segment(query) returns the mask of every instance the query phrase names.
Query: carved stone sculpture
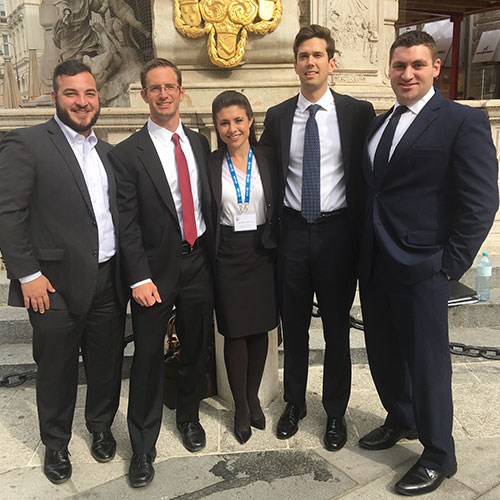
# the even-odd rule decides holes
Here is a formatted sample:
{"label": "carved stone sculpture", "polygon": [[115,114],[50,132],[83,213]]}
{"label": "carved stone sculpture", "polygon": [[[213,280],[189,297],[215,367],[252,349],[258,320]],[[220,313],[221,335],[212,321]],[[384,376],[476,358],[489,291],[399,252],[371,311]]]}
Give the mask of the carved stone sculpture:
{"label": "carved stone sculpture", "polygon": [[[141,65],[138,52],[141,47],[139,40],[151,39],[151,30],[137,19],[135,12],[131,5],[126,0],[55,0],[54,5],[58,11],[58,17],[53,29],[53,37],[55,46],[60,49],[59,61],[77,57],[90,66],[96,78],[98,88],[100,88],[102,104],[110,106],[128,106],[128,85],[138,79]],[[141,2],[143,8],[145,3]]]}

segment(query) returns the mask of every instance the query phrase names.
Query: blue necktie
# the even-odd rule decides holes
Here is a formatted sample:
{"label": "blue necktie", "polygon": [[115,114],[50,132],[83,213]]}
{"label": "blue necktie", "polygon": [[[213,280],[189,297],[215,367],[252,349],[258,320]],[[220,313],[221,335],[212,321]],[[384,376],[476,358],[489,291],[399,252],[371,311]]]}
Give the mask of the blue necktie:
{"label": "blue necktie", "polygon": [[389,155],[397,126],[399,122],[401,115],[408,111],[408,106],[398,106],[391,117],[381,137],[375,153],[373,164],[373,171],[376,178],[380,177],[386,169],[389,162]]}
{"label": "blue necktie", "polygon": [[308,107],[310,115],[306,123],[304,138],[302,184],[301,213],[308,223],[314,222],[321,214],[320,170],[320,162],[321,158],[318,126],[315,117],[316,112],[321,108],[318,104],[313,104]]}

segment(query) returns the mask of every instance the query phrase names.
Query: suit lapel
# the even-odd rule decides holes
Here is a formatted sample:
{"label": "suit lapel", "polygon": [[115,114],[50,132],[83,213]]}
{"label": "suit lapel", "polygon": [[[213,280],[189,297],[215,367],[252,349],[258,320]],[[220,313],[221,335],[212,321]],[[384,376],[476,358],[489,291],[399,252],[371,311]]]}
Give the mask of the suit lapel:
{"label": "suit lapel", "polygon": [[47,130],[51,140],[59,152],[63,160],[71,172],[80,191],[90,213],[95,220],[95,216],[87,186],[81,168],[75,155],[70,145],[56,121],[52,118],[47,124]]}
{"label": "suit lapel", "polygon": [[209,171],[210,179],[214,197],[217,207],[217,222],[220,213],[220,209],[222,196],[222,169],[223,157],[225,150],[224,148],[221,148],[209,157]]}
{"label": "suit lapel", "polygon": [[375,178],[372,163],[369,156],[368,151],[368,146],[372,138],[376,131],[380,128],[391,112],[392,112],[393,108],[391,107],[387,112],[383,114],[378,116],[372,121],[368,127],[363,153],[363,157],[362,166],[364,172],[365,178],[372,186],[376,185],[380,177]]}
{"label": "suit lapel", "polygon": [[110,209],[115,227],[118,227],[118,218],[116,196],[116,184],[113,169],[109,161],[107,156],[107,152],[109,149],[104,147],[104,144],[99,140],[96,146],[96,150],[100,158],[106,172],[108,181],[109,210]]}
{"label": "suit lapel", "polygon": [[183,125],[183,128],[190,142],[198,169],[198,174],[200,182],[201,188],[200,196],[202,201],[202,209],[205,222],[208,225],[207,221],[210,221],[211,214],[210,213],[210,187],[208,177],[206,161],[207,161],[206,156],[203,151],[203,148],[198,134]]}
{"label": "suit lapel", "polygon": [[419,137],[437,117],[436,111],[439,109],[442,96],[436,92],[432,99],[428,102],[418,114],[399,142],[389,162],[387,171],[389,170],[395,165],[397,165],[400,160],[408,151]]}
{"label": "suit lapel", "polygon": [[346,186],[348,182],[350,162],[351,148],[352,115],[349,111],[349,107],[347,99],[343,96],[332,91],[334,98],[336,112],[338,121],[340,138],[345,180]]}
{"label": "suit lapel", "polygon": [[258,166],[262,184],[263,188],[264,195],[266,203],[266,208],[272,201],[272,191],[271,176],[266,156],[263,153],[262,149],[256,147],[252,147]]}
{"label": "suit lapel", "polygon": [[289,106],[285,109],[280,120],[280,136],[281,152],[282,166],[283,178],[286,179],[289,162],[290,148],[292,130],[293,120],[298,99],[298,95],[289,102]]}
{"label": "suit lapel", "polygon": [[151,178],[159,193],[162,199],[176,221],[178,222],[178,217],[171,191],[163,167],[153,142],[149,134],[146,124],[139,132],[137,136],[138,139],[137,146],[139,150],[139,158]]}

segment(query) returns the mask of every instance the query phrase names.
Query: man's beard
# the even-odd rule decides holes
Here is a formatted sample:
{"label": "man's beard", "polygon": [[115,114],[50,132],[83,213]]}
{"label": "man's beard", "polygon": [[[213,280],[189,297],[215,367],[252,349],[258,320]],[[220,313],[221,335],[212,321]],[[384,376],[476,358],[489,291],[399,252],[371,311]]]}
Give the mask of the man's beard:
{"label": "man's beard", "polygon": [[96,123],[100,113],[100,105],[97,109],[94,115],[90,121],[86,124],[80,124],[71,118],[69,112],[65,109],[60,107],[58,102],[56,98],[55,106],[56,104],[56,113],[59,119],[65,124],[77,132],[82,133],[86,132],[92,128]]}

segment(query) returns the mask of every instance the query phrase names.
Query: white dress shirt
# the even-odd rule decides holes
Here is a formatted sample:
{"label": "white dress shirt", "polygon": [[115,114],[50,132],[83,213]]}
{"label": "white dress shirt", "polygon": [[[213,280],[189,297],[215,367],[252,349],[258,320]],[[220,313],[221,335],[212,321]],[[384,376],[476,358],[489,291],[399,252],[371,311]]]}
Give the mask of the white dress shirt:
{"label": "white dress shirt", "polygon": [[[171,191],[177,214],[181,232],[181,236],[184,241],[184,233],[182,203],[180,190],[178,180],[177,167],[175,155],[175,148],[172,138],[173,134],[177,133],[180,139],[180,144],[186,159],[188,167],[192,192],[197,235],[199,237],[206,231],[206,225],[202,215],[201,198],[201,188],[197,165],[191,145],[184,131],[181,120],[178,127],[174,133],[156,124],[149,117],[147,125],[149,134],[152,140],[160,160]],[[131,288],[135,288],[143,284],[152,282],[151,277],[131,285]]]}
{"label": "white dress shirt", "polygon": [[[99,263],[105,262],[116,254],[116,237],[111,212],[109,207],[108,178],[100,157],[95,148],[98,140],[92,130],[87,139],[80,133],[63,123],[55,114],[54,119],[61,129],[75,156],[81,169],[89,194],[97,224],[99,249],[98,258]],[[42,272],[38,272],[20,279],[20,283],[26,283],[40,277]]]}
{"label": "white dress shirt", "polygon": [[[236,191],[231,174],[229,170],[225,155],[222,166],[222,189],[220,218],[219,223],[226,226],[234,226],[234,215],[239,215],[240,211],[237,199]],[[247,213],[256,213],[256,224],[260,225],[265,223],[266,211],[266,207],[261,177],[255,157],[253,155],[250,190],[250,198]],[[244,198],[246,179],[246,174],[239,169],[234,167],[238,182],[243,198]]]}
{"label": "white dress shirt", "polygon": [[[389,155],[389,161],[401,139],[412,123],[418,114],[435,94],[435,90],[432,86],[427,94],[416,103],[408,107],[409,111],[402,114],[396,128]],[[373,169],[374,156],[382,135],[396,109],[400,105],[396,99],[393,111],[388,115],[386,119],[371,137],[368,144],[368,152],[372,168]]]}
{"label": "white dress shirt", "polygon": [[197,235],[199,237],[205,232],[206,228],[202,213],[201,200],[201,188],[197,165],[191,145],[185,133],[181,121],[175,132],[170,132],[166,129],[156,124],[149,117],[148,122],[148,131],[155,147],[161,162],[171,191],[179,221],[181,231],[182,239],[184,239],[183,217],[181,195],[178,181],[177,168],[174,145],[172,138],[174,133],[179,135],[181,146],[187,161],[193,198]]}
{"label": "white dress shirt", "polygon": [[[315,116],[318,126],[321,155],[320,172],[321,212],[330,212],[347,206],[343,159],[341,147],[338,119],[333,94],[328,88],[323,96],[316,102],[320,107]],[[304,137],[306,123],[310,115],[308,108],[311,104],[300,92],[293,120],[290,149],[290,157],[285,189],[284,205],[301,212],[302,181]]]}

